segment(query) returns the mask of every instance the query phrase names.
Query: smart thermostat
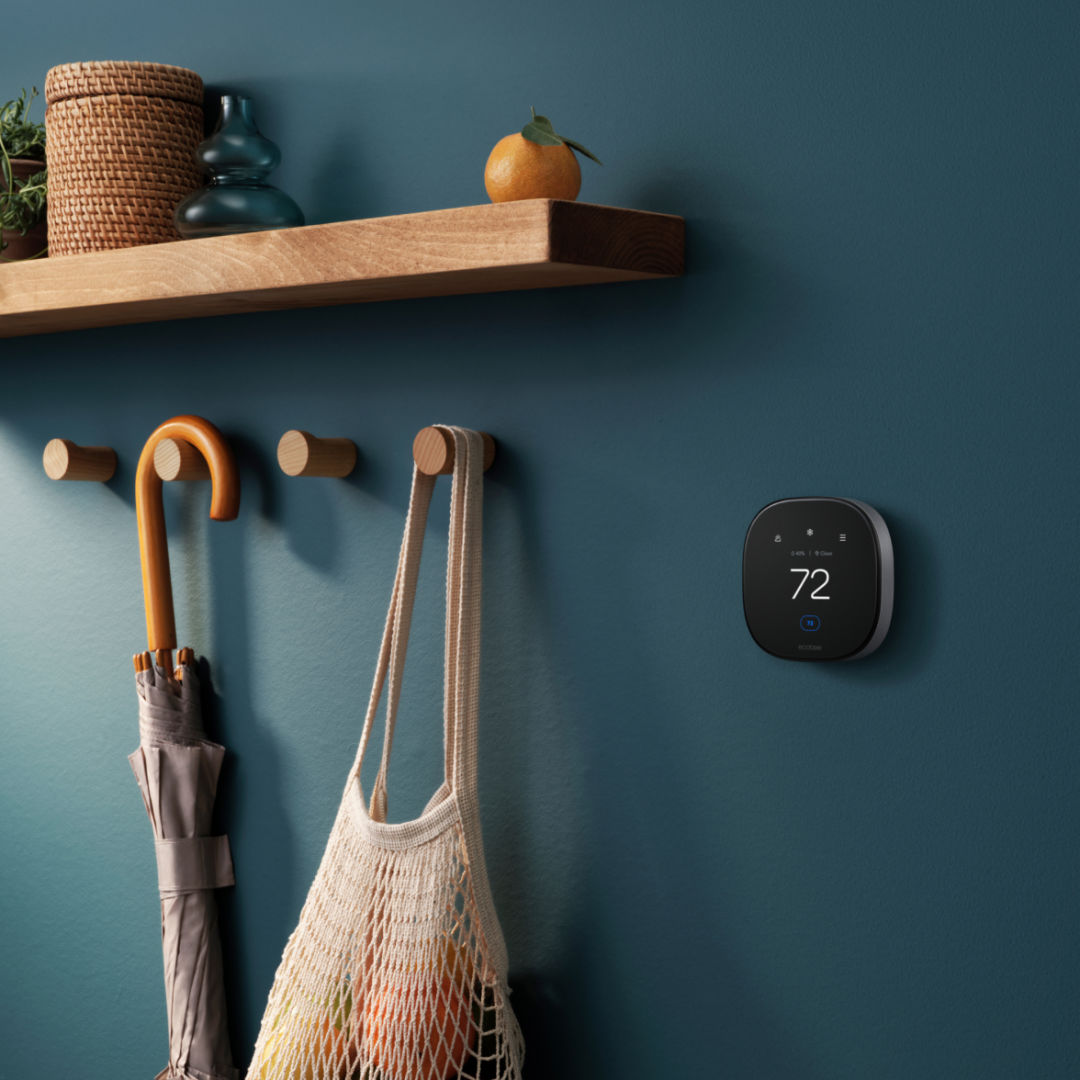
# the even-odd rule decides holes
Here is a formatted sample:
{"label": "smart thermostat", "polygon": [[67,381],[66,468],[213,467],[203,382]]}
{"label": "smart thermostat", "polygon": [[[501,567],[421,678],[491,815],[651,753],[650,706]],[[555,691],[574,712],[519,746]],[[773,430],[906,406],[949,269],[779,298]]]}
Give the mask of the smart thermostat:
{"label": "smart thermostat", "polygon": [[798,660],[848,660],[865,656],[878,649],[889,629],[893,608],[894,574],[893,549],[887,524],[873,507],[858,500],[834,497],[786,498],[769,504],[756,515],[748,529],[743,552],[743,597],[745,618],[751,635],[761,648],[777,657]]}

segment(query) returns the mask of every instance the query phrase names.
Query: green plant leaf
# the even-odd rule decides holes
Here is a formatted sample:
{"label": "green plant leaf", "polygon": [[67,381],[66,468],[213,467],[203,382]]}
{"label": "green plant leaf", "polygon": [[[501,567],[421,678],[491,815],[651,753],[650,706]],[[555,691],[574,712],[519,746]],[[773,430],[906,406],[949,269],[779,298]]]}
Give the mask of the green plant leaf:
{"label": "green plant leaf", "polygon": [[30,120],[29,115],[31,104],[38,94],[35,87],[28,96],[24,88],[19,97],[0,106],[0,142],[7,156],[30,158],[45,161],[45,126]]}
{"label": "green plant leaf", "polygon": [[563,141],[555,132],[550,120],[545,116],[536,114],[535,109],[531,107],[532,120],[524,126],[521,132],[523,137],[540,145],[560,145]]}
{"label": "green plant leaf", "polygon": [[569,146],[574,150],[586,156],[598,164],[604,164],[593,154],[582,145],[575,141],[565,137],[560,137],[563,143]]}
{"label": "green plant leaf", "polygon": [[545,128],[538,121],[545,118],[538,118],[524,126],[521,131],[523,137],[537,144],[547,146],[560,145],[565,141],[555,134],[549,122]]}
{"label": "green plant leaf", "polygon": [[535,109],[531,109],[532,120],[521,129],[521,136],[539,145],[546,146],[565,145],[589,158],[598,164],[603,163],[580,143],[556,133],[549,118],[535,113]]}
{"label": "green plant leaf", "polygon": [[[29,120],[30,104],[37,95],[36,87],[28,97],[24,88],[19,97],[0,106],[0,208],[0,231],[17,232],[22,235],[44,218],[47,189],[47,171],[44,167],[45,148],[45,126]],[[14,177],[11,162],[13,158],[28,158],[42,161],[43,168],[31,177],[21,180]]]}

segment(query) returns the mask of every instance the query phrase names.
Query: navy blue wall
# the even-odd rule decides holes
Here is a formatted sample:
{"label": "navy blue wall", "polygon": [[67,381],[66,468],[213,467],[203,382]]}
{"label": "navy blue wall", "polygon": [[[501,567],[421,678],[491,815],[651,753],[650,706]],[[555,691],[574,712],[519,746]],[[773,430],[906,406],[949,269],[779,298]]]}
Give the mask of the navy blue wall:
{"label": "navy blue wall", "polygon": [[[321,852],[360,727],[404,517],[413,432],[436,420],[490,429],[501,448],[487,485],[482,794],[488,856],[535,1080],[701,1076],[771,1080],[1057,1079],[1077,1075],[1077,512],[1077,13],[1069,2],[729,2],[371,3],[56,3],[5,9],[2,99],[71,59],[147,59],[193,66],[211,86],[252,91],[264,129],[285,151],[278,179],[316,222],[482,202],[485,154],[535,106],[606,161],[584,164],[583,199],[686,215],[690,274],[678,281],[273,313],[0,342],[0,1077],[150,1078],[166,1059],[152,835],[125,758],[138,738],[130,656],[144,641],[131,479],[140,445],[161,419],[190,410],[211,417],[238,447],[244,507],[237,523],[208,525],[205,489],[168,492],[180,636],[209,657],[219,698],[216,727],[231,751],[222,803],[239,885],[223,899],[236,1051],[246,1062],[275,966]],[[786,664],[759,651],[742,624],[739,573],[742,534],[755,511],[776,497],[823,492],[872,501],[892,526],[899,566],[895,630],[873,659],[841,666]],[[394,816],[415,813],[437,781],[443,516],[435,514],[398,748]],[[277,437],[292,426],[357,440],[362,466],[349,481],[288,481],[273,463]],[[122,468],[109,486],[51,484],[39,464],[52,435],[115,445]]]}

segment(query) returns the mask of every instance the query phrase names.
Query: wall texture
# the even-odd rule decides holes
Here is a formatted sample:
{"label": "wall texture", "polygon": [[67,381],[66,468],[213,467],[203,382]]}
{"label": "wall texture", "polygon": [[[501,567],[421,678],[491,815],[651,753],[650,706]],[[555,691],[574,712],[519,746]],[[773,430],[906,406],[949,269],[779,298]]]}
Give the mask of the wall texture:
{"label": "wall texture", "polygon": [[[489,429],[501,447],[487,485],[482,794],[488,856],[534,1079],[721,1077],[749,1080],[1063,1079],[1078,1074],[1076,535],[1078,263],[1076,6],[1062,2],[868,2],[555,0],[534,9],[494,2],[152,4],[58,2],[5,10],[2,99],[71,59],[148,59],[194,66],[213,87],[247,89],[285,157],[277,178],[316,222],[481,202],[486,151],[535,106],[606,161],[583,164],[585,199],[686,215],[690,273],[680,281],[385,304],[112,329],[0,343],[0,1078],[148,1078],[166,1059],[152,840],[125,757],[138,738],[130,658],[144,640],[131,480],[139,447],[161,419],[190,410],[210,417],[233,439],[242,463],[243,509],[237,523],[209,525],[204,488],[168,493],[180,636],[210,660],[219,733],[231,751],[220,810],[232,840],[239,886],[223,898],[236,1053],[247,1061],[274,968],[318,861],[360,728],[406,505],[412,433],[435,420]],[[899,578],[895,628],[879,655],[852,665],[800,665],[772,659],[754,646],[742,622],[739,574],[742,534],[756,510],[778,496],[822,493],[862,497],[880,508],[894,532]],[[437,781],[444,518],[435,514],[396,761],[395,816],[415,813]],[[357,439],[362,466],[349,481],[288,481],[272,461],[278,435],[291,426]],[[52,484],[42,474],[40,451],[51,435],[115,445],[123,464],[109,486]]]}

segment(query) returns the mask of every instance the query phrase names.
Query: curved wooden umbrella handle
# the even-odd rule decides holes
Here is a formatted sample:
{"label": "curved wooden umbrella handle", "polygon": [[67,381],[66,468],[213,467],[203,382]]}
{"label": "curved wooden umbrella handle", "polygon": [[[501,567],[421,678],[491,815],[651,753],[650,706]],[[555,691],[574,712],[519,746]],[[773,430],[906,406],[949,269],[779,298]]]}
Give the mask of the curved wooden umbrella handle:
{"label": "curved wooden umbrella handle", "polygon": [[181,415],[164,422],[150,436],[141,453],[136,472],[136,510],[149,648],[151,652],[176,648],[175,621],[162,493],[163,484],[154,467],[154,450],[164,438],[182,439],[194,446],[206,460],[210,471],[212,486],[210,517],[215,520],[232,520],[238,516],[240,491],[238,474],[233,453],[222,435],[212,423],[198,416]]}

